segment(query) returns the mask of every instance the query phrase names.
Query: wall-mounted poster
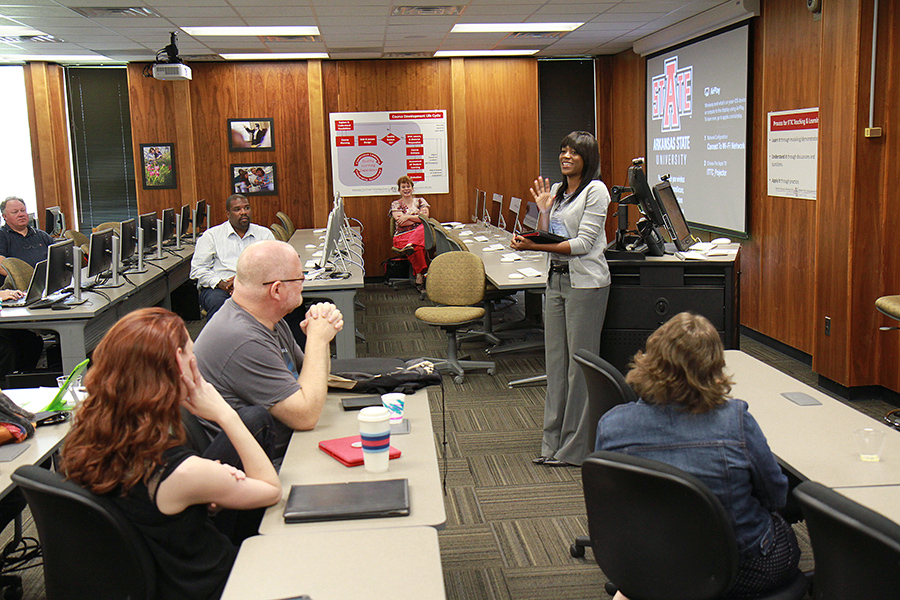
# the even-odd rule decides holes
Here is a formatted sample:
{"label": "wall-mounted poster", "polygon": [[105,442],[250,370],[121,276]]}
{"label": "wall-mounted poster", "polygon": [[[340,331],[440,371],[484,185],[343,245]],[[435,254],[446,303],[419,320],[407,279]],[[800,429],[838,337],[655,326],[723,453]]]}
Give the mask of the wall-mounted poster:
{"label": "wall-mounted poster", "polygon": [[274,139],[273,119],[269,118],[259,119],[228,119],[229,145],[230,151],[274,151]]}
{"label": "wall-mounted poster", "polygon": [[249,196],[256,195],[276,195],[276,172],[274,163],[259,163],[257,164],[231,164],[232,173],[233,193]]}
{"label": "wall-mounted poster", "polygon": [[809,108],[796,110],[772,112],[768,113],[767,168],[767,194],[771,196],[815,200],[817,192],[817,161],[819,118],[818,108]]}
{"label": "wall-mounted poster", "polygon": [[332,150],[333,189],[343,196],[366,196],[389,195],[397,193],[396,180],[405,174],[415,182],[415,193],[420,194],[449,193],[449,177],[446,110],[422,110],[355,113],[329,113]]}
{"label": "wall-mounted poster", "polygon": [[143,189],[172,189],[177,188],[174,159],[173,144],[167,143],[160,143],[156,144],[140,144]]}

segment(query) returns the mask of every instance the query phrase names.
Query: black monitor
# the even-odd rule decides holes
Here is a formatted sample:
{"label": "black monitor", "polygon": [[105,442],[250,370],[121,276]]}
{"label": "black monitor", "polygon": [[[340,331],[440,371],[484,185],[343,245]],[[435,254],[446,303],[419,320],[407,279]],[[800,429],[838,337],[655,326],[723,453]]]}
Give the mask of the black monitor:
{"label": "black monitor", "polygon": [[195,230],[198,235],[200,233],[207,215],[207,203],[203,200],[198,200],[196,207],[196,217]]}
{"label": "black monitor", "polygon": [[45,287],[45,296],[49,296],[67,288],[72,283],[74,263],[73,256],[74,240],[68,239],[53,244],[48,247],[47,269]]}
{"label": "black monitor", "polygon": [[191,222],[191,211],[189,205],[183,205],[181,209],[181,226],[178,232],[178,237],[183,237],[187,235],[189,231],[189,226]]}
{"label": "black monitor", "polygon": [[658,206],[655,207],[661,214],[664,225],[678,251],[685,251],[696,242],[685,219],[682,209],[668,180],[668,178],[653,187],[653,194]]}
{"label": "black monitor", "polygon": [[498,193],[494,193],[492,197],[492,202],[489,211],[490,219],[490,223],[496,226],[501,226],[501,222],[505,224],[505,220],[501,221],[502,218],[502,210],[503,196]]}
{"label": "black monitor", "polygon": [[143,233],[143,247],[144,253],[148,253],[150,250],[155,249],[157,241],[157,217],[155,212],[146,213],[139,216],[139,225]]}
{"label": "black monitor", "polygon": [[475,199],[474,212],[472,216],[474,223],[477,223],[481,220],[483,212],[483,202],[482,198],[484,193],[480,190],[476,188],[475,191]]}
{"label": "black monitor", "polygon": [[642,166],[643,161],[639,162],[634,162],[627,170],[628,186],[632,191],[632,196],[628,199],[628,203],[638,205],[641,211],[651,222],[656,227],[665,227],[660,213],[655,210],[655,199],[651,190],[647,182],[646,176]]}
{"label": "black monitor", "polygon": [[120,259],[123,263],[134,256],[137,245],[137,235],[135,219],[134,218],[121,222],[120,237]]}
{"label": "black monitor", "polygon": [[170,245],[175,243],[175,214],[173,208],[165,208],[162,212],[162,240],[164,245]]}
{"label": "black monitor", "polygon": [[88,268],[88,277],[95,279],[100,275],[111,270],[113,261],[112,252],[112,241],[114,233],[114,229],[110,228],[92,233],[90,237]]}
{"label": "black monitor", "polygon": [[45,231],[52,236],[61,236],[65,230],[65,217],[59,206],[45,208]]}
{"label": "black monitor", "polygon": [[536,202],[531,201],[527,203],[526,215],[522,219],[523,228],[527,230],[536,230],[538,226],[540,211]]}

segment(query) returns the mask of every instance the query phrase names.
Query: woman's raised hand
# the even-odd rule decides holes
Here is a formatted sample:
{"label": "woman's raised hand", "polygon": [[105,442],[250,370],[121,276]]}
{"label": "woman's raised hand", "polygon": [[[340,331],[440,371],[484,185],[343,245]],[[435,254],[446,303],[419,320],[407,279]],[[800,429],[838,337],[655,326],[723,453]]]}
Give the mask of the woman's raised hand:
{"label": "woman's raised hand", "polygon": [[182,378],[187,388],[188,396],[183,405],[193,414],[204,419],[218,422],[223,413],[232,409],[213,386],[202,377],[197,366],[196,357],[192,357],[190,361],[190,371],[182,374]]}
{"label": "woman's raised hand", "polygon": [[534,182],[534,187],[530,188],[530,191],[536,203],[541,211],[545,211],[549,210],[552,204],[551,187],[550,179],[539,177]]}

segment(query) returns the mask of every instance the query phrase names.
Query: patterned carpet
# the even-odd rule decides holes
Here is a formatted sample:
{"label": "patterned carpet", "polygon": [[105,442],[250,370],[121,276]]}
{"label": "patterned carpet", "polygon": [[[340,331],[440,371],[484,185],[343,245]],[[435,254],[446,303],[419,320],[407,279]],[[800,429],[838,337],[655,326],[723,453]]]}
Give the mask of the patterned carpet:
{"label": "patterned carpet", "polygon": [[[590,549],[584,559],[571,558],[568,548],[575,536],[587,533],[579,469],[538,466],[530,462],[539,452],[544,387],[507,388],[508,381],[543,373],[544,361],[542,349],[498,355],[496,376],[472,372],[459,386],[446,376],[443,386],[429,389],[436,443],[445,453],[447,526],[439,535],[447,596],[449,600],[534,600],[607,598],[603,588],[606,579],[595,563]],[[440,329],[419,323],[412,313],[424,303],[415,290],[393,290],[381,283],[368,283],[357,298],[366,307],[357,311],[357,330],[366,340],[357,339],[358,356],[439,357],[446,355],[446,339]],[[741,349],[817,388],[816,375],[806,365],[743,335]],[[37,567],[24,573],[25,599],[44,599],[42,572]],[[523,315],[521,294],[516,304],[495,312],[495,323],[519,320]],[[879,401],[858,401],[851,404],[878,418],[892,407]],[[808,569],[813,565],[804,526],[795,527],[803,553],[801,568]],[[482,344],[463,344],[463,351],[478,360],[489,360]],[[202,321],[187,323],[193,338],[200,331]],[[26,510],[26,534],[35,535],[30,517]]]}

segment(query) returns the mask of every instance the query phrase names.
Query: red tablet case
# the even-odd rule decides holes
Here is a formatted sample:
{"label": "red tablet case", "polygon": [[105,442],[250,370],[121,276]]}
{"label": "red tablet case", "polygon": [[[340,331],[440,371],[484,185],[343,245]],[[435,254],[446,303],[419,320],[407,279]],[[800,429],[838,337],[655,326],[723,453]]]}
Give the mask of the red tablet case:
{"label": "red tablet case", "polygon": [[[319,448],[346,466],[350,467],[359,466],[364,464],[363,451],[361,447],[354,447],[351,445],[362,441],[359,435],[346,437],[327,440],[319,442]],[[401,457],[401,451],[391,446],[389,452],[390,459],[395,459]]]}

